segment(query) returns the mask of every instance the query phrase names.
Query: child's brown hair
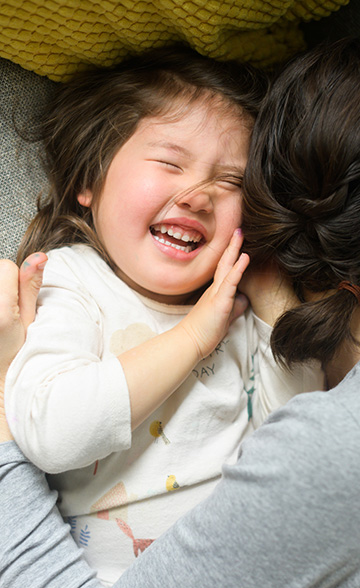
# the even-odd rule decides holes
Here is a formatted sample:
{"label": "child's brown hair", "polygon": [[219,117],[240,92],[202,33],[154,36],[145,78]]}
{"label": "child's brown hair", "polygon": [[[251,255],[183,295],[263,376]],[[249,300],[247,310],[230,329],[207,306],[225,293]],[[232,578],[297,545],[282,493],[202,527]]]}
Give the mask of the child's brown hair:
{"label": "child's brown hair", "polygon": [[199,99],[220,99],[226,108],[237,109],[244,122],[252,126],[267,87],[266,76],[249,65],[232,62],[217,62],[185,47],[175,46],[148,52],[131,58],[112,69],[103,69],[86,72],[60,88],[47,113],[42,126],[42,137],[44,141],[48,173],[51,185],[49,196],[40,200],[38,213],[31,224],[19,249],[18,258],[19,263],[30,253],[36,250],[46,250],[83,241],[93,246],[112,267],[112,262],[96,236],[93,225],[91,209],[80,206],[77,195],[87,189],[91,190],[95,199],[100,195],[110,163],[116,153],[135,131],[140,120],[149,117],[165,115],[175,107],[181,112],[182,102],[186,106]]}

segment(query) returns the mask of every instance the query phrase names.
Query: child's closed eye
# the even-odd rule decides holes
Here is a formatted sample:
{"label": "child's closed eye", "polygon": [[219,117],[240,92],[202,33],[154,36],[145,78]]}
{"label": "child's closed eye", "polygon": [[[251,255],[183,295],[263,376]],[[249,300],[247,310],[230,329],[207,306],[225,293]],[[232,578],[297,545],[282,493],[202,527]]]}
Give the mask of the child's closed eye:
{"label": "child's closed eye", "polygon": [[174,171],[177,170],[181,172],[183,171],[181,167],[177,164],[173,162],[162,160],[158,160],[158,164],[159,163],[165,166],[173,169]]}
{"label": "child's closed eye", "polygon": [[226,189],[232,190],[239,189],[242,187],[242,183],[243,179],[241,176],[220,176],[216,179],[216,183],[220,185]]}

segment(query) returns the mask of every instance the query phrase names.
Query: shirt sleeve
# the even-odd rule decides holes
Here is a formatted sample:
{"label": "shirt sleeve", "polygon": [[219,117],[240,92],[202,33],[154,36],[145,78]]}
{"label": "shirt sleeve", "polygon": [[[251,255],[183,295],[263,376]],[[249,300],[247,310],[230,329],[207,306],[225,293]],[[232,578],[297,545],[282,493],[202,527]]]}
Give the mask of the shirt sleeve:
{"label": "shirt sleeve", "polygon": [[130,404],[126,380],[120,363],[115,356],[103,358],[101,310],[91,295],[76,278],[66,265],[56,258],[56,263],[49,260],[40,296],[36,320],[29,328],[25,344],[10,367],[6,380],[5,399],[7,416],[12,433],[24,454],[42,470],[52,473],[83,467],[114,452],[128,449],[131,443]]}
{"label": "shirt sleeve", "polygon": [[253,314],[253,328],[256,334],[251,336],[256,338],[257,351],[255,355],[250,358],[254,364],[249,368],[254,370],[254,391],[251,397],[252,409],[252,419],[254,428],[258,428],[271,412],[284,405],[293,397],[301,393],[325,389],[325,377],[319,362],[312,361],[307,363],[295,365],[291,370],[281,366],[276,362],[271,350],[270,342],[272,327]]}

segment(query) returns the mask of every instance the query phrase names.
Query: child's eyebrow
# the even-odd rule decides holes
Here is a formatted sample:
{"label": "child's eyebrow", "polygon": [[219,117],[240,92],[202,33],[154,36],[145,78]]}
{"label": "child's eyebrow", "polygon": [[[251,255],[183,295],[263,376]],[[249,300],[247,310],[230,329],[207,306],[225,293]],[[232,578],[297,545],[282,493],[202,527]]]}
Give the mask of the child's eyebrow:
{"label": "child's eyebrow", "polygon": [[243,176],[245,169],[243,166],[235,166],[229,165],[223,164],[225,165],[217,165],[216,168],[220,174],[228,174],[232,175]]}
{"label": "child's eyebrow", "polygon": [[190,158],[191,156],[191,152],[187,149],[177,144],[166,141],[155,141],[153,142],[148,142],[149,146],[154,147],[159,147],[170,150],[183,155]]}

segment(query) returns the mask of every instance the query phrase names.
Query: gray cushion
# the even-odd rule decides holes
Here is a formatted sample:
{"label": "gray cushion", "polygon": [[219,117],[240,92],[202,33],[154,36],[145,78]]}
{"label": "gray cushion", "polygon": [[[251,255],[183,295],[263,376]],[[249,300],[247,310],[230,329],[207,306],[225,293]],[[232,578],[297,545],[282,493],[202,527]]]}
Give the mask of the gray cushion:
{"label": "gray cushion", "polygon": [[0,256],[15,259],[18,246],[26,227],[36,210],[36,199],[41,190],[46,189],[47,183],[42,166],[41,152],[39,142],[30,141],[26,135],[31,135],[31,131],[45,101],[49,99],[52,92],[56,88],[56,84],[48,79],[23,69],[19,66],[4,59],[0,59],[0,238]]}

